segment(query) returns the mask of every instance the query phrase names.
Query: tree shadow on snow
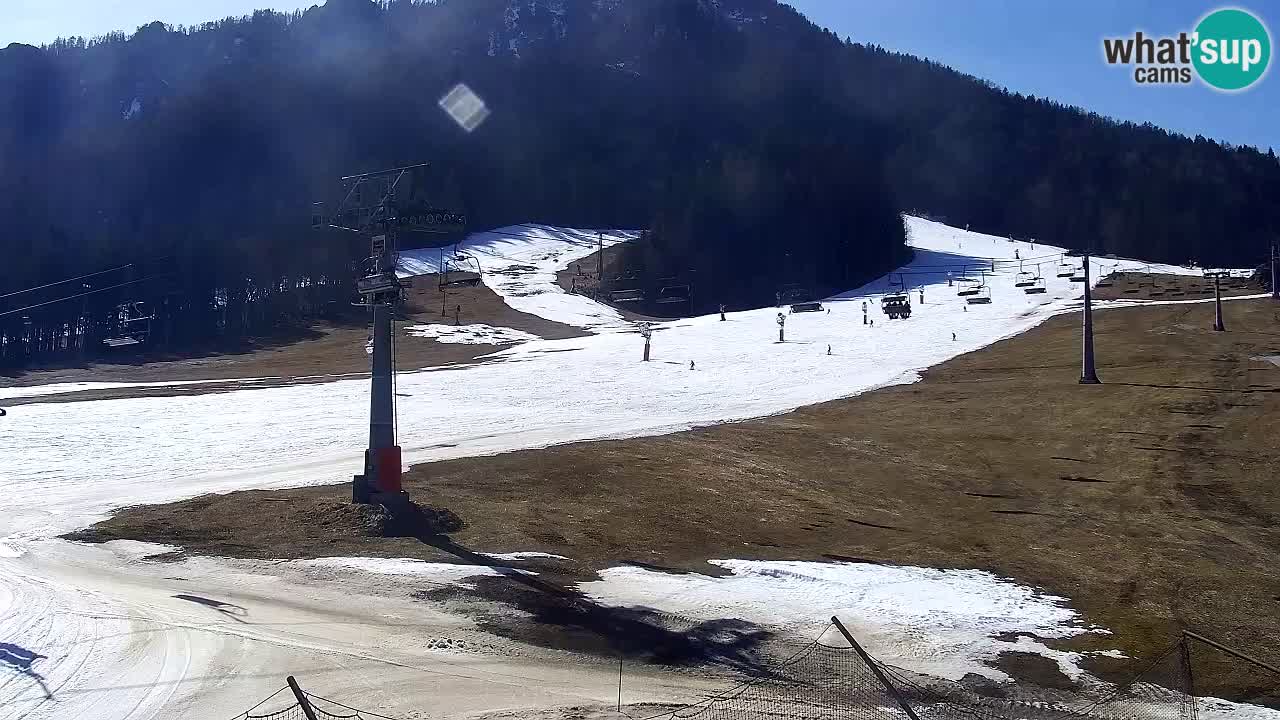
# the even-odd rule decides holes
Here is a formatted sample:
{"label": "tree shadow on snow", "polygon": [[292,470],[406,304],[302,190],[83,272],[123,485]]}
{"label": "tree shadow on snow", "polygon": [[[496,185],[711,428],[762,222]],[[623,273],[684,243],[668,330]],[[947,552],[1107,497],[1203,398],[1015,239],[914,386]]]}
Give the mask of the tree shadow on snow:
{"label": "tree shadow on snow", "polygon": [[[644,607],[620,607],[601,604],[573,587],[553,581],[476,552],[425,525],[416,530],[409,522],[396,529],[399,535],[416,537],[419,541],[471,564],[489,567],[499,575],[473,578],[473,589],[453,586],[422,591],[417,596],[427,600],[463,603],[482,629],[500,636],[540,646],[615,658],[620,655],[634,660],[671,665],[721,665],[752,674],[763,674],[766,666],[758,650],[774,634],[757,624],[737,619],[694,620]],[[520,614],[493,608],[491,602],[522,610]],[[491,603],[473,603],[477,596]]]}
{"label": "tree shadow on snow", "polygon": [[0,642],[0,663],[33,680],[40,688],[46,699],[53,699],[53,695],[44,681],[43,676],[36,672],[32,667],[36,660],[47,659],[47,656],[34,652],[12,643]]}
{"label": "tree shadow on snow", "polygon": [[205,606],[218,612],[238,623],[247,624],[247,620],[241,619],[249,613],[244,607],[222,601],[184,593],[173,595],[173,598]]}
{"label": "tree shadow on snow", "polygon": [[[976,279],[984,272],[990,274],[991,262],[989,258],[957,252],[920,249],[915,249],[914,258],[900,269],[896,268],[860,287],[825,298],[823,302],[836,302],[859,301],[870,295],[883,294],[894,288],[893,283],[905,276],[907,286],[914,288],[924,285],[946,285],[949,276],[953,281],[965,277]],[[1025,267],[1034,272],[1036,263],[1028,261]],[[981,243],[976,243],[972,249],[980,252],[983,248]],[[1053,264],[1047,260],[1040,260],[1039,265],[1046,266]],[[1006,259],[1004,270],[1009,266]]]}

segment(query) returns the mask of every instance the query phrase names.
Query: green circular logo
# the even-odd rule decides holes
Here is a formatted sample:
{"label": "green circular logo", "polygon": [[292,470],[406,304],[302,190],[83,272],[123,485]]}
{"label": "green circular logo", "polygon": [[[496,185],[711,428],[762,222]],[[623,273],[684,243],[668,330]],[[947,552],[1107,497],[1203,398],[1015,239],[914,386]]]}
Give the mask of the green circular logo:
{"label": "green circular logo", "polygon": [[1261,21],[1246,11],[1229,8],[1214,11],[1203,18],[1196,27],[1192,61],[1199,75],[1208,85],[1221,90],[1232,91],[1247,88],[1262,77],[1268,65],[1271,53],[1270,36]]}

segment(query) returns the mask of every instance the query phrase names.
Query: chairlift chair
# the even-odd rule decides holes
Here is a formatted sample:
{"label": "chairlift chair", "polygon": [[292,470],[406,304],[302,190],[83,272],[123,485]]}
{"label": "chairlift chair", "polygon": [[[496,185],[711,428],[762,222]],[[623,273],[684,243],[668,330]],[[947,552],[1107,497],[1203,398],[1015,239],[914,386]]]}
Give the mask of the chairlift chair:
{"label": "chairlift chair", "polygon": [[980,280],[975,282],[972,278],[961,280],[965,284],[961,290],[957,291],[957,296],[966,297],[972,297],[980,295],[983,290],[987,290],[989,295],[989,289],[986,288],[985,277],[985,272],[980,274]]}
{"label": "chairlift chair", "polygon": [[109,347],[119,347],[142,344],[148,339],[151,328],[151,321],[156,318],[154,311],[144,307],[145,303],[140,301],[123,303],[117,307],[117,319],[122,332],[117,336],[102,339],[103,344]]}
{"label": "chairlift chair", "polygon": [[882,310],[890,319],[902,319],[909,318],[912,313],[909,293],[902,291],[886,294],[881,300]]}
{"label": "chairlift chair", "polygon": [[969,304],[990,304],[992,301],[990,288],[985,286],[979,286],[977,294],[966,297],[966,302]]}
{"label": "chairlift chair", "polygon": [[1024,292],[1027,294],[1042,294],[1047,292],[1046,284],[1043,278],[1036,278],[1030,286],[1024,287]]}
{"label": "chairlift chair", "polygon": [[1024,288],[1035,286],[1036,279],[1032,273],[1028,272],[1019,272],[1015,277],[1015,287]]}
{"label": "chairlift chair", "polygon": [[103,345],[113,348],[141,344],[141,340],[132,336],[125,335],[117,337],[105,338],[102,341]]}
{"label": "chairlift chair", "polygon": [[661,288],[655,302],[661,304],[681,303],[690,301],[690,285],[685,284],[683,285],[674,285]]}
{"label": "chairlift chair", "polygon": [[811,295],[807,288],[797,283],[789,283],[779,287],[776,294],[781,300],[783,304],[788,304],[791,302],[797,302],[806,301],[811,299]]}
{"label": "chairlift chair", "polygon": [[[457,253],[453,256],[445,259],[442,271],[439,275],[440,279],[439,287],[448,288],[468,286],[473,287],[478,285],[480,281],[481,267],[478,260],[473,256],[463,253]],[[478,277],[452,280],[445,280],[451,272],[474,274]]]}
{"label": "chairlift chair", "polygon": [[611,303],[625,303],[642,301],[645,297],[643,289],[629,289],[627,290],[619,290],[611,291],[609,295]]}
{"label": "chairlift chair", "polygon": [[1058,266],[1057,277],[1062,278],[1072,278],[1076,271],[1070,264],[1064,262]]}

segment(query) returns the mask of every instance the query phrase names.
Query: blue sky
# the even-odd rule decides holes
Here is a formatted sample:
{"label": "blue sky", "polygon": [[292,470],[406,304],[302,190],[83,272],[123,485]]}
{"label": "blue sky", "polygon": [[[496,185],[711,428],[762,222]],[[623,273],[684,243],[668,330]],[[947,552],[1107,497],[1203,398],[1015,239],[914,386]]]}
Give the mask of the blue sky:
{"label": "blue sky", "polygon": [[[1280,25],[1280,3],[1276,0],[1247,0],[1243,2],[1192,2],[1184,0],[918,0],[784,0],[817,24],[850,39],[929,58],[1021,93],[1046,97],[1124,120],[1147,121],[1178,132],[1280,150],[1280,71],[1276,71]],[[1273,58],[1266,76],[1244,93],[1220,93],[1195,82],[1190,86],[1137,86],[1129,68],[1108,66],[1103,60],[1102,38],[1130,36],[1138,29],[1149,35],[1170,35],[1191,30],[1203,15],[1224,5],[1250,10],[1268,26],[1273,44]]]}
{"label": "blue sky", "polygon": [[323,4],[323,0],[159,0],[0,0],[0,47],[16,42],[38,45],[62,37],[92,37],[114,31],[133,32],[140,26],[156,20],[175,25],[193,25],[205,21],[249,14],[256,8],[291,10]]}
{"label": "blue sky", "polygon": [[[1108,66],[1102,61],[1101,38],[1130,35],[1136,30],[1163,35],[1191,29],[1201,16],[1225,3],[1180,0],[1072,0],[1063,3],[1044,0],[786,0],[819,25],[857,41],[927,57],[1019,92],[1044,96],[1121,119],[1153,123],[1188,135],[1201,134],[1234,143],[1280,148],[1280,72],[1272,68],[1261,82],[1244,93],[1222,94],[1202,86],[1136,86],[1128,69]],[[62,36],[92,36],[115,30],[129,32],[152,20],[188,25],[232,15],[243,15],[262,5],[285,10],[311,6],[322,0],[3,0],[0,47],[12,42],[38,44]],[[1269,25],[1274,43],[1280,44],[1280,0],[1250,0],[1230,5],[1251,10]]]}

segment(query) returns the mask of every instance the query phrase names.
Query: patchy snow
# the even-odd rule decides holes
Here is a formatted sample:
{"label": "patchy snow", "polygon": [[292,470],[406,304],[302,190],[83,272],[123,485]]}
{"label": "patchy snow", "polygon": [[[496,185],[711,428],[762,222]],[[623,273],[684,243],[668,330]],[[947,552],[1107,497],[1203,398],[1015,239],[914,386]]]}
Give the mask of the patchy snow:
{"label": "patchy snow", "polygon": [[[1094,301],[1094,309],[1103,309],[1119,307],[1166,305],[1204,304],[1216,302],[1214,297],[1183,300],[1160,300],[1121,298],[1103,301]],[[1258,294],[1240,295],[1221,298],[1222,302],[1261,299],[1270,297],[1270,293],[1256,293]]]}
{"label": "patchy snow", "polygon": [[403,330],[412,337],[436,339],[440,343],[461,344],[490,344],[495,345],[519,343],[542,339],[539,336],[511,328],[491,326],[486,324],[473,324],[458,326],[442,324],[408,325]]}
{"label": "patchy snow", "polygon": [[[909,320],[889,320],[878,308],[888,277],[823,302],[831,312],[789,315],[785,342],[777,342],[776,308],[732,312],[724,323],[715,314],[655,324],[651,363],[640,362],[643,341],[616,311],[558,287],[554,275],[597,249],[633,238],[635,233],[523,225],[470,235],[459,248],[480,261],[482,281],[518,310],[590,330],[596,334],[564,340],[530,340],[492,354],[482,363],[401,373],[397,380],[400,443],[408,464],[587,440],[662,434],[701,425],[764,416],[919,378],[920,370],[1033,327],[1049,317],[1078,306],[1081,286],[1051,272],[1061,260],[1059,249],[966,232],[928,221],[908,220],[916,256],[901,272],[912,291],[914,313]],[[5,422],[6,442],[16,450],[0,468],[0,482],[29,488],[10,497],[0,518],[0,538],[34,526],[71,531],[123,505],[174,500],[209,492],[341,482],[360,466],[367,433],[368,380],[348,379],[321,384],[245,389],[180,397],[148,397],[22,406],[22,422]],[[1030,296],[1014,286],[1015,254],[1041,260],[1047,293]],[[993,303],[969,306],[947,279],[991,269],[986,278]],[[409,253],[403,257],[402,273],[433,272],[440,252]],[[589,376],[593,390],[564,403],[563,388],[579,386]],[[1146,266],[1132,261],[1101,261],[1102,266]],[[262,432],[266,426],[288,427],[288,433]],[[862,324],[862,302],[875,326]]]}
{"label": "patchy snow", "polygon": [[[1064,598],[1048,595],[979,570],[947,570],[867,564],[786,561],[711,560],[711,564],[732,571],[732,576],[714,577],[697,574],[671,574],[628,566],[603,570],[601,580],[578,584],[581,590],[599,602],[617,606],[640,606],[706,620],[733,618],[770,626],[784,626],[801,636],[815,637],[837,615],[873,656],[889,664],[954,680],[974,672],[1000,681],[1008,676],[988,665],[1004,650],[1042,652],[1048,649],[1026,637],[1015,643],[994,639],[1001,633],[1029,633],[1042,638],[1064,638],[1088,632]],[[1070,676],[1079,675],[1078,653],[1049,653]]]}
{"label": "patchy snow", "polygon": [[535,559],[539,558],[546,559],[568,560],[569,558],[562,556],[543,552],[531,551],[517,551],[519,552],[501,553],[480,553],[485,556],[497,560],[512,560]]}
{"label": "patchy snow", "polygon": [[565,0],[548,0],[544,9],[552,15],[552,28],[553,34],[556,39],[564,39],[567,35],[566,15]]}
{"label": "patchy snow", "polygon": [[[596,251],[599,246],[609,247],[636,238],[639,233],[630,231],[572,229],[533,224],[511,226],[469,235],[457,248],[457,252],[473,257],[479,262],[484,283],[514,309],[596,332],[628,330],[632,327],[617,311],[582,296],[566,293],[556,282],[556,273]],[[402,277],[439,272],[440,252],[437,248],[401,251],[398,270]]]}
{"label": "patchy snow", "polygon": [[629,68],[627,61],[618,61],[614,63],[606,63],[605,67],[629,74],[636,77],[640,77],[642,75],[637,71]]}
{"label": "patchy snow", "polygon": [[261,377],[259,378],[245,378],[154,382],[70,382],[31,386],[0,387],[0,400],[7,400],[17,398],[30,398],[98,390],[185,386],[211,384],[238,384],[264,380],[279,379],[272,377]]}
{"label": "patchy snow", "polygon": [[1212,697],[1202,697],[1197,699],[1196,717],[1202,720],[1280,720],[1280,711],[1261,706],[1234,702]]}
{"label": "patchy snow", "polygon": [[[144,397],[59,404],[39,401],[40,390],[10,388],[6,395],[38,398],[4,420],[0,484],[11,489],[0,506],[0,640],[21,637],[26,649],[44,656],[38,668],[69,705],[47,705],[30,717],[108,717],[125,704],[141,719],[215,692],[238,703],[246,689],[271,691],[278,687],[279,667],[307,667],[344,654],[364,662],[378,654],[395,656],[375,669],[381,674],[422,663],[418,650],[392,641],[410,631],[392,621],[370,643],[365,614],[340,615],[339,609],[369,606],[375,581],[305,613],[296,608],[313,600],[296,592],[282,600],[244,572],[232,587],[224,565],[189,561],[125,594],[119,574],[145,564],[129,560],[146,548],[75,548],[50,561],[67,544],[47,538],[85,525],[122,506],[182,499],[206,493],[348,481],[361,466],[367,432],[368,380],[351,378],[319,384],[247,389],[181,397]],[[1078,307],[1081,287],[1052,272],[1063,261],[1061,249],[985,236],[910,217],[907,224],[916,254],[901,276],[912,289],[913,316],[889,321],[878,304],[891,282],[887,277],[823,302],[831,312],[790,315],[786,322],[787,342],[778,343],[775,307],[654,324],[652,362],[640,362],[643,341],[615,310],[563,291],[555,282],[556,271],[637,233],[521,225],[470,235],[459,249],[480,260],[482,280],[514,309],[590,330],[588,337],[529,341],[494,353],[485,362],[399,374],[397,381],[400,443],[409,464],[585,440],[654,435],[706,424],[763,416],[919,378],[920,370],[1026,330],[1054,315]],[[990,633],[1011,627],[1049,638],[1080,631],[1063,602],[977,572],[899,569],[897,576],[773,566],[738,564],[728,580],[694,577],[671,589],[700,613],[761,613],[762,622],[819,622],[805,602],[847,615],[885,660],[951,673],[995,652]],[[445,569],[437,563],[333,559],[291,572],[431,579],[503,571],[490,568]],[[1013,286],[1015,255],[1042,263],[1046,293],[1032,296]],[[261,624],[246,629],[208,600],[213,587],[237,594]],[[726,582],[769,597],[783,588],[777,607],[742,608],[716,586]],[[21,699],[23,712],[44,702],[29,683],[0,685],[0,708]],[[947,275],[985,281],[993,302],[968,306]],[[404,253],[401,273],[433,272],[440,252]],[[1140,269],[1145,262],[1100,259],[1098,269]],[[625,581],[636,602],[667,602]],[[929,631],[895,638],[906,622],[922,623]],[[564,388],[582,387],[585,379],[592,390],[565,401]],[[226,676],[228,666],[240,669],[231,684],[200,679]],[[176,590],[198,569],[196,592]],[[612,575],[612,579],[643,577],[661,587],[667,576]],[[1199,273],[1194,269],[1153,266],[1153,272]],[[215,709],[228,717],[245,708],[233,703]],[[875,326],[862,323],[864,301]],[[608,576],[593,592],[610,593]]]}
{"label": "patchy snow", "polygon": [[504,21],[506,29],[513,32],[519,30],[520,10],[520,0],[510,0],[504,13]]}
{"label": "patchy snow", "polygon": [[334,557],[291,561],[286,565],[307,570],[333,570],[393,576],[420,578],[439,583],[456,584],[473,577],[484,576],[498,576],[511,573],[535,574],[528,571],[504,568],[500,569],[480,565],[433,562],[407,558]]}
{"label": "patchy snow", "polygon": [[118,558],[127,561],[135,561],[147,559],[155,556],[182,551],[180,547],[166,544],[128,540],[112,540],[101,545]]}

